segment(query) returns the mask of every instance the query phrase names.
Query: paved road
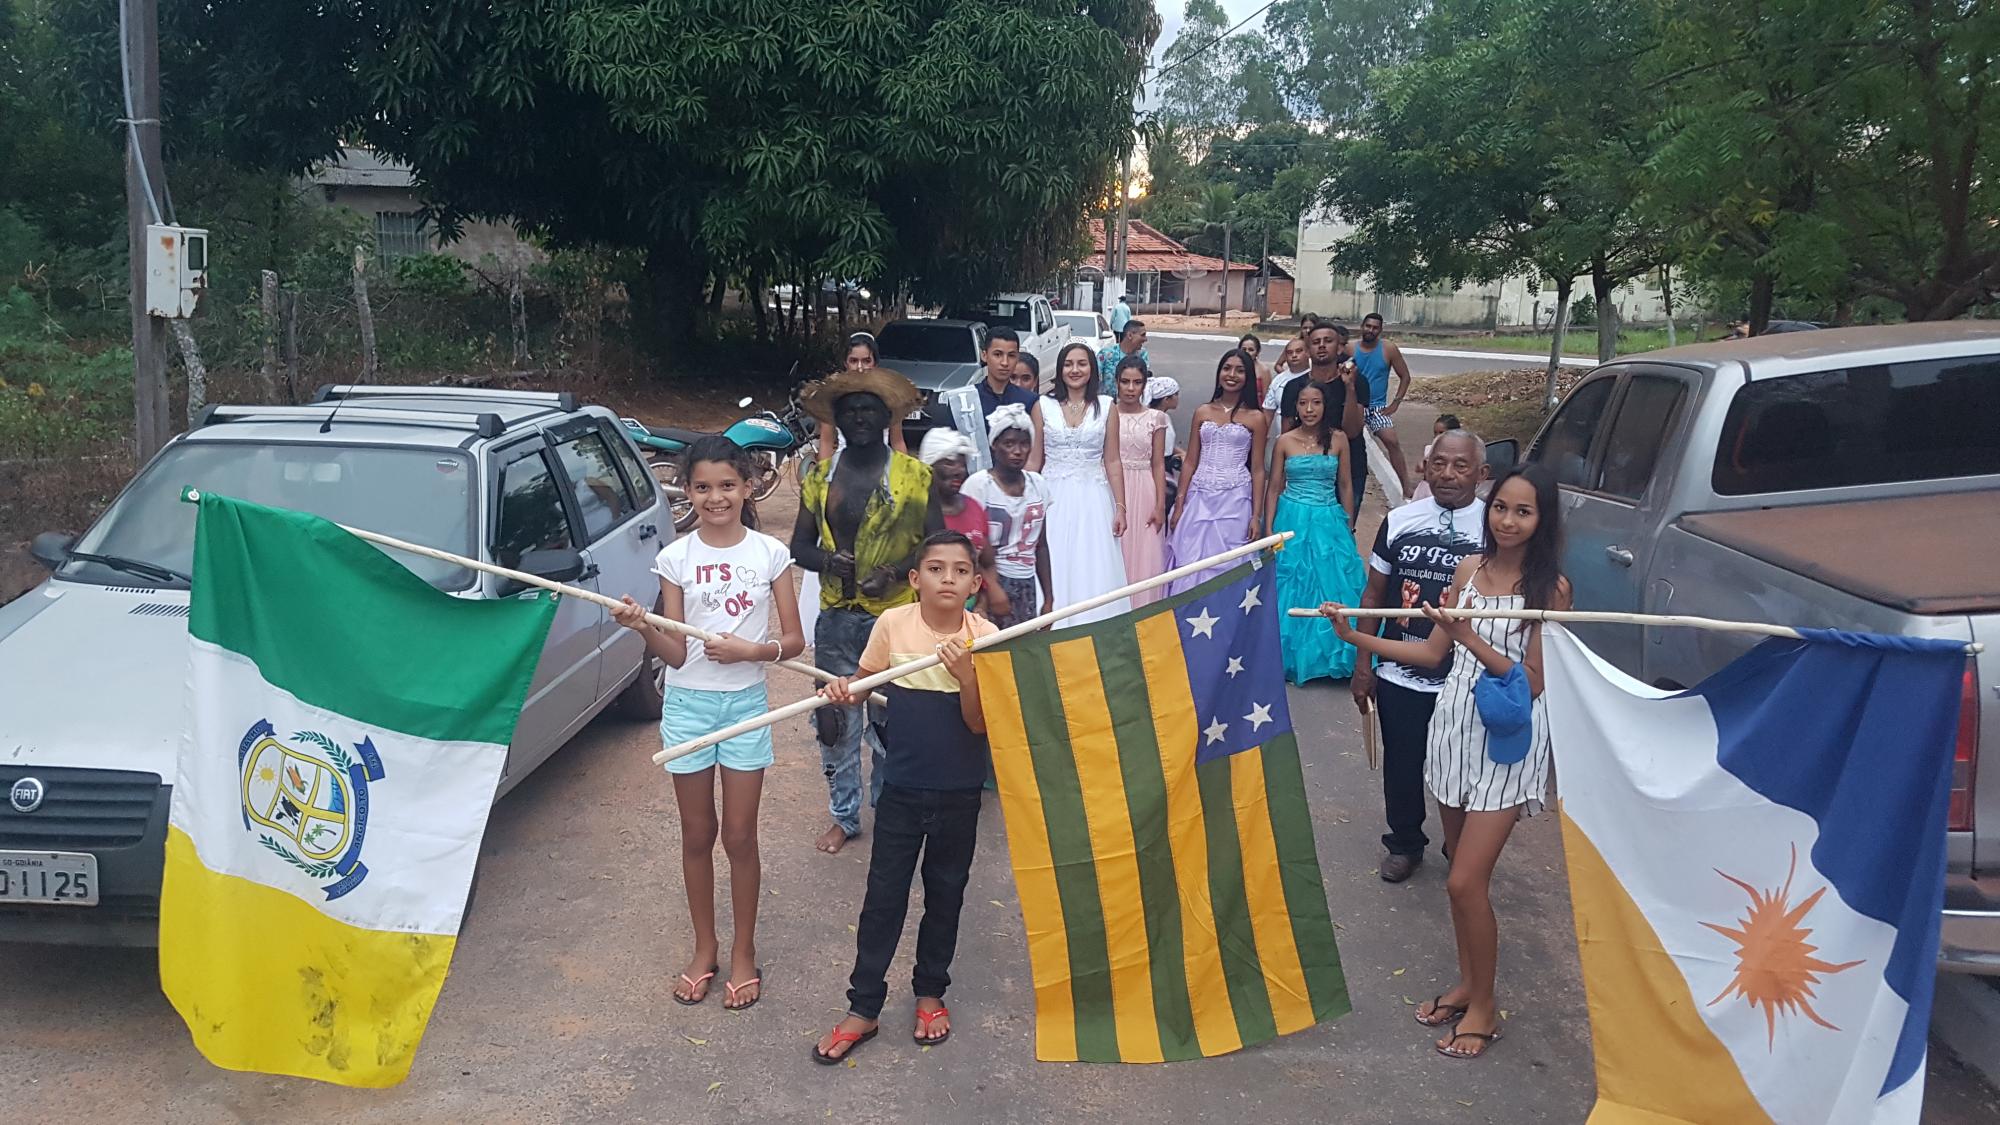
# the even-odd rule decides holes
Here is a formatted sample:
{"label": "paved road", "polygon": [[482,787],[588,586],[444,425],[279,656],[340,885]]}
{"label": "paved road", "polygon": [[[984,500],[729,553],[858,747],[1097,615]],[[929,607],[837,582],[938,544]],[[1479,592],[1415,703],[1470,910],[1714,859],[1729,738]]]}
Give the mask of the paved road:
{"label": "paved road", "polygon": [[[151,952],[0,947],[0,1102],[5,1120],[36,1123],[379,1122],[1049,1122],[1167,1120],[1237,1124],[1582,1121],[1592,1101],[1591,1053],[1557,827],[1545,816],[1516,833],[1494,881],[1503,930],[1501,986],[1509,1036],[1481,1061],[1439,1058],[1410,1009],[1447,986],[1455,963],[1439,862],[1398,887],[1377,879],[1380,777],[1367,769],[1345,686],[1322,683],[1290,692],[1321,861],[1355,1011],[1344,1019],[1224,1058],[1161,1066],[1043,1065],[1033,1060],[1031,980],[998,807],[988,798],[949,1001],[957,1019],[951,1043],[923,1051],[906,1038],[911,1006],[901,987],[913,934],[906,934],[883,1036],[860,1050],[854,1067],[819,1068],[806,1057],[813,1040],[840,1012],[866,864],[866,843],[831,858],[810,845],[826,822],[824,784],[806,723],[781,726],[761,824],[766,892],[759,930],[766,998],[751,1012],[672,1004],[669,984],[688,954],[671,789],[647,757],[659,743],[651,727],[601,718],[497,807],[485,844],[478,902],[410,1081],[391,1091],[360,1091],[214,1069],[198,1056],[159,991]],[[1942,1052],[1933,1051],[1925,1121],[1953,1124],[2000,1120],[2000,1099]],[[1160,341],[1154,361],[1205,400],[1216,349],[1207,341]],[[774,702],[804,694],[801,678],[775,673]]]}

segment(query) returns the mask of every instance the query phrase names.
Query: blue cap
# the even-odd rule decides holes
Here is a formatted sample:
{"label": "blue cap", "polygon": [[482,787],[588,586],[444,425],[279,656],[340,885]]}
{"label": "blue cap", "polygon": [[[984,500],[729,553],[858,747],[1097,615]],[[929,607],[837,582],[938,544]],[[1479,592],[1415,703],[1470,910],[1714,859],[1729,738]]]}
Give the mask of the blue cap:
{"label": "blue cap", "polygon": [[1532,740],[1532,691],[1523,666],[1517,662],[1501,677],[1482,670],[1474,686],[1475,705],[1487,735],[1487,754],[1492,761],[1505,765],[1517,764],[1527,756]]}

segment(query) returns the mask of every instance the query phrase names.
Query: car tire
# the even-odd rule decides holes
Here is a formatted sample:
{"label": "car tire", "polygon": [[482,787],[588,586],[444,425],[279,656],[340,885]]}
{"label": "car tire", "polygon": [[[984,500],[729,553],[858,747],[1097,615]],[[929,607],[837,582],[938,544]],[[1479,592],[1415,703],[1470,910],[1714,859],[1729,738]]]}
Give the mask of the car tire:
{"label": "car tire", "polygon": [[[657,722],[661,718],[663,708],[665,663],[649,651],[642,654],[642,665],[634,678],[613,701],[612,709],[621,716],[632,720]],[[657,614],[663,612],[663,605],[657,597],[650,611]]]}

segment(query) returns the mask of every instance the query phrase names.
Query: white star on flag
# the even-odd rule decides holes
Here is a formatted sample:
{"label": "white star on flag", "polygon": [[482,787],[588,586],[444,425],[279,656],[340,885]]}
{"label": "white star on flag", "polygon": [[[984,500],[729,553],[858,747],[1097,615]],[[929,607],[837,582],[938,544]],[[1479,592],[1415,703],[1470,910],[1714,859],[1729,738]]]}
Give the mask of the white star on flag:
{"label": "white star on flag", "polygon": [[1241,657],[1233,656],[1229,658],[1225,673],[1232,678],[1245,670],[1244,663]]}
{"label": "white star on flag", "polygon": [[1274,721],[1271,716],[1271,706],[1261,704],[1254,704],[1250,714],[1246,715],[1245,719],[1253,724],[1253,733],[1261,728],[1261,726]]}
{"label": "white star on flag", "polygon": [[1225,737],[1227,730],[1227,724],[1223,723],[1218,719],[1212,719],[1211,723],[1204,731],[1208,743],[1212,744],[1220,741]]}
{"label": "white star on flag", "polygon": [[1245,589],[1244,596],[1239,608],[1247,614],[1254,608],[1261,605],[1259,587],[1252,585]]}
{"label": "white star on flag", "polygon": [[1213,629],[1220,619],[1211,616],[1205,608],[1197,616],[1185,619],[1186,623],[1192,628],[1194,635],[1199,636],[1213,638]]}

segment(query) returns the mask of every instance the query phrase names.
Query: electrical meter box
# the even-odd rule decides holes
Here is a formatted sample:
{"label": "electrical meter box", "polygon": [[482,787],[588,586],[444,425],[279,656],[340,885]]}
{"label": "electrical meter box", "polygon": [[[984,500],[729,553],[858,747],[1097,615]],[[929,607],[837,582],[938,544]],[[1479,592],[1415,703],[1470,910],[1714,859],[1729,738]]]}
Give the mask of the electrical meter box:
{"label": "electrical meter box", "polygon": [[165,318],[187,318],[193,315],[206,287],[208,230],[156,224],[147,228],[147,263],[146,307],[149,315]]}

